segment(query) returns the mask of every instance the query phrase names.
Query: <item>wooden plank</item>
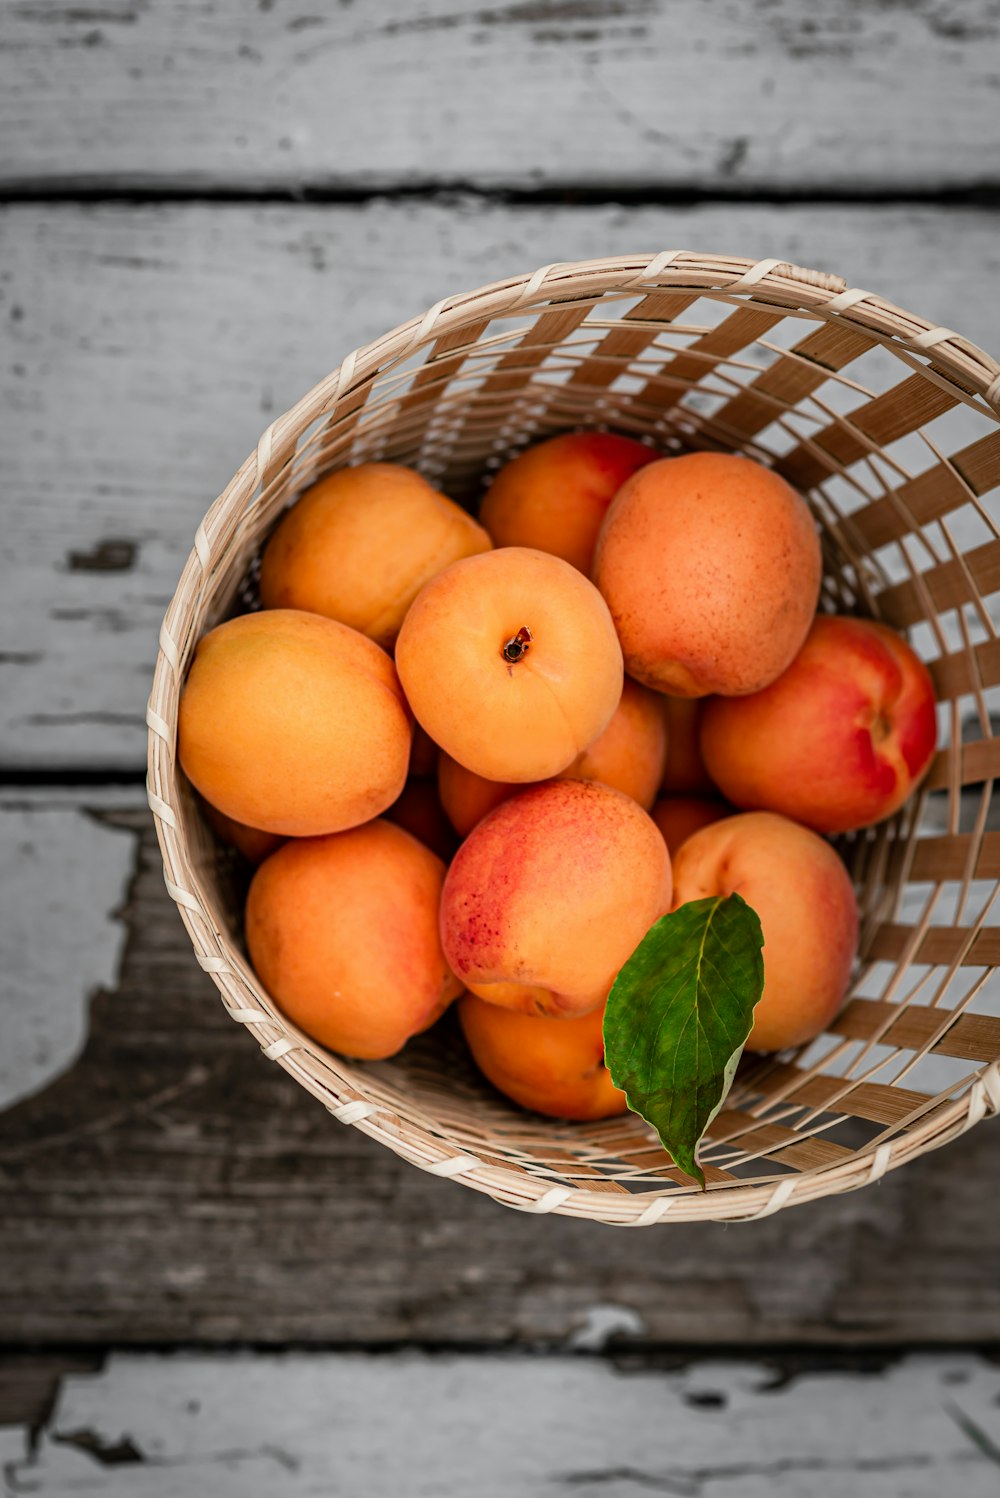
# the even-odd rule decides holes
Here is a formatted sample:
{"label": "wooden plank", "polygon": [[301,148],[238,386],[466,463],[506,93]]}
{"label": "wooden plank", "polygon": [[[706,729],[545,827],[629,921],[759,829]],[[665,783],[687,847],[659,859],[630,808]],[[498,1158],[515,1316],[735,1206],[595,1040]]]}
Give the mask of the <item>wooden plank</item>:
{"label": "wooden plank", "polygon": [[0,765],[140,767],[145,758],[144,701],[159,624],[200,518],[267,424],[354,347],[447,294],[513,268],[664,242],[719,246],[828,266],[1000,349],[1000,300],[984,293],[1000,275],[1000,243],[994,215],[982,211],[732,206],[677,211],[490,207],[461,201],[449,206],[381,203],[354,207],[18,207],[0,213],[0,482],[5,499],[4,639],[0,643]]}
{"label": "wooden plank", "polygon": [[212,0],[194,7],[162,0],[103,0],[99,6],[69,7],[61,0],[4,6],[0,38],[0,183],[119,178],[142,184],[187,183],[249,187],[455,182],[536,187],[575,181],[616,192],[646,183],[686,188],[935,188],[995,180],[1000,26],[992,0],[965,0],[960,18],[919,6],[861,7],[844,0],[805,10],[793,0],[736,0],[721,18],[697,0],[536,0],[488,5],[479,0],[379,0],[306,8]]}
{"label": "wooden plank", "polygon": [[[136,852],[123,917],[129,930],[119,972],[92,994],[87,1045],[73,1068],[0,1116],[0,1342],[12,1346],[230,1342],[379,1345],[408,1341],[490,1346],[563,1344],[597,1313],[624,1321],[636,1346],[987,1342],[1000,1337],[1000,1222],[991,1193],[998,1129],[983,1124],[962,1141],[890,1174],[877,1186],[745,1225],[674,1225],[613,1235],[597,1224],[512,1213],[454,1182],[430,1178],[331,1117],[227,1018],[209,979],[196,966],[183,927],[166,895],[151,825],[138,794],[83,792],[75,800],[111,836],[126,837]],[[51,888],[51,909],[79,896],[79,879],[48,832],[37,844]],[[39,791],[16,799],[44,817],[75,802]],[[75,996],[80,978],[70,969],[53,991]],[[21,948],[1,932],[3,951],[17,957]]]}
{"label": "wooden plank", "polygon": [[619,1366],[594,1358],[507,1358],[189,1353],[177,1356],[114,1355],[100,1373],[67,1376],[55,1409],[30,1444],[27,1430],[9,1433],[8,1491],[52,1498],[98,1491],[109,1498],[171,1498],[192,1492],[211,1498],[266,1493],[271,1498],[303,1498],[320,1492],[386,1498],[425,1490],[441,1498],[549,1498],[552,1493],[627,1495],[649,1491],[686,1498],[791,1498],[864,1493],[866,1498],[931,1498],[959,1492],[966,1498],[995,1498],[1000,1420],[1000,1369],[973,1353],[912,1357],[875,1366],[817,1368],[784,1374],[769,1364],[701,1360],[678,1367]]}

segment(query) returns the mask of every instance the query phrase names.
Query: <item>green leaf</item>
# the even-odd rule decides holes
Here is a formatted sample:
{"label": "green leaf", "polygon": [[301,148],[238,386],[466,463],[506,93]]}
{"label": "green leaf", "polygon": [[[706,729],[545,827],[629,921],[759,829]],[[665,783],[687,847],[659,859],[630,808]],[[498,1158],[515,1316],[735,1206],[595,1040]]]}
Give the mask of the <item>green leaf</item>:
{"label": "green leaf", "polygon": [[629,1107],[651,1124],[676,1164],[705,1187],[704,1175],[696,1160],[696,1147],[728,1093],[764,986],[763,939],[758,914],[737,894],[691,901],[657,921],[620,971],[610,993],[604,1017],[605,1060],[615,1085],[625,1091]]}

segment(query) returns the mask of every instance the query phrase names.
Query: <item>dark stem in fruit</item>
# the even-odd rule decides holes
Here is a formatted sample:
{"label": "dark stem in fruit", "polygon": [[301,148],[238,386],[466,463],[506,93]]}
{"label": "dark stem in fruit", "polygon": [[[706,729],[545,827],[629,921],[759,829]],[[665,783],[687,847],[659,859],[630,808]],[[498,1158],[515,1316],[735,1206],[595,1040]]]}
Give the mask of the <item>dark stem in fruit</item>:
{"label": "dark stem in fruit", "polygon": [[503,658],[509,663],[515,663],[526,655],[532,642],[532,635],[530,629],[526,626],[522,626],[513,637],[508,640],[502,647]]}

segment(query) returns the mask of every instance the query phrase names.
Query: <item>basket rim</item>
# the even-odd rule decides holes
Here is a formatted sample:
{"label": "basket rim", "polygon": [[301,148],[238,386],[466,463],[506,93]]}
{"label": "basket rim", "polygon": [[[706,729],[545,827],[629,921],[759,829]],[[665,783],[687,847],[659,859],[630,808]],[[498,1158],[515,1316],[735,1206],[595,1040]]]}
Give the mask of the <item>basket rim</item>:
{"label": "basket rim", "polygon": [[[301,433],[357,387],[436,340],[473,322],[534,311],[564,299],[624,297],[665,290],[700,295],[838,322],[891,349],[901,361],[960,392],[980,411],[1000,423],[1000,363],[972,341],[834,276],[776,258],[752,259],[679,250],[554,263],[443,298],[428,309],[347,355],[340,365],[273,421],[201,520],[161,628],[148,708],[147,795],[160,848],[167,891],[178,907],[201,968],[211,976],[231,1017],[253,1032],[266,1057],[277,1062],[333,1114],[426,1172],[458,1181],[517,1210],[588,1218],[612,1225],[645,1226],[661,1221],[754,1220],[793,1205],[868,1185],[916,1156],[951,1141],[985,1117],[1000,1112],[1000,1059],[970,1072],[964,1092],[929,1108],[916,1125],[880,1144],[873,1141],[844,1160],[761,1181],[718,1182],[702,1193],[681,1188],[614,1193],[553,1182],[481,1159],[468,1151],[449,1152],[429,1136],[419,1151],[369,1089],[342,1077],[337,1059],[286,1020],[193,891],[174,878],[184,843],[183,828],[168,796],[173,774],[176,725],[158,710],[179,684],[192,641],[179,636],[181,599],[204,591],[228,545],[227,522],[267,486],[293,454]],[[322,1082],[300,1061],[303,1056],[324,1072]]]}

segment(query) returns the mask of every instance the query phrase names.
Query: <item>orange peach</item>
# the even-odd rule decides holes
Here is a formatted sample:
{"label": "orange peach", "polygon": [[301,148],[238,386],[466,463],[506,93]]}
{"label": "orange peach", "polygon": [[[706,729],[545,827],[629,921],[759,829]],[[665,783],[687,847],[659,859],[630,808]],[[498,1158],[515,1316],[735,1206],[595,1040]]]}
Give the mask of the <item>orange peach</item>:
{"label": "orange peach", "polygon": [[603,1004],[618,971],[653,923],[670,907],[671,865],[664,841],[648,815],[629,797],[595,782],[560,780],[529,788],[501,805],[476,826],[454,857],[445,882],[441,912],[442,937],[448,962],[465,986],[490,1002],[532,1014],[575,1016]]}
{"label": "orange peach", "polygon": [[603,1006],[575,1019],[557,1019],[512,1012],[467,993],[459,1002],[458,1013],[463,1032],[476,1063],[491,1083],[520,1106],[554,1117],[580,1121],[597,1120],[627,1111],[626,1095],[614,1086],[604,1062]]}
{"label": "orange peach", "polygon": [[679,849],[674,865],[674,906],[716,895],[740,894],[759,916],[764,940],[764,988],[747,1045],[750,1051],[769,1052],[805,1043],[825,1028],[838,1012],[845,994],[857,946],[858,914],[854,892],[847,871],[833,848],[815,833],[783,817],[764,812],[733,816],[696,831]]}
{"label": "orange peach", "polygon": [[264,607],[297,608],[321,614],[351,626],[391,650],[408,607],[424,584],[451,562],[490,549],[491,541],[484,529],[464,511],[414,471],[391,463],[367,463],[333,472],[309,488],[285,515],[267,543],[261,563],[260,592]]}
{"label": "orange peach", "polygon": [[676,696],[697,697],[712,693],[741,695],[762,689],[786,668],[804,641],[818,602],[822,560],[816,528],[806,503],[780,476],[760,464],[729,454],[701,452],[662,460],[640,470],[615,496],[597,542],[593,575],[610,608],[620,638],[628,672],[646,685]]}
{"label": "orange peach", "polygon": [[178,748],[181,767],[201,794],[227,816],[267,832],[293,836],[310,836],[345,829],[373,818],[394,801],[404,786],[410,749],[411,720],[392,660],[369,639],[344,625],[318,615],[288,610],[274,610],[240,616],[215,628],[200,641],[181,697],[178,719]]}
{"label": "orange peach", "polygon": [[508,462],[497,474],[482,503],[479,518],[498,546],[523,546],[555,554],[589,575],[599,529],[615,493],[632,474],[658,457],[655,451],[629,438],[596,431],[561,435],[539,443]]}
{"label": "orange peach", "polygon": [[668,739],[667,760],[661,789],[668,794],[712,795],[715,788],[702,760],[699,742],[700,717],[706,700],[668,696],[664,698],[667,719]]}
{"label": "orange peach", "polygon": [[558,774],[605,729],[620,700],[623,683],[621,652],[608,609],[594,586],[574,568],[557,557],[524,548],[504,548],[465,559],[445,569],[421,591],[407,615],[397,641],[396,663],[409,703],[422,726],[452,758],[485,778],[525,783]]}
{"label": "orange peach", "polygon": [[419,841],[383,819],[343,833],[288,842],[261,865],[251,882],[246,911],[246,937],[251,960],[262,983],[294,1024],[328,1048],[362,1059],[381,1059],[395,1054],[412,1035],[427,1027],[462,988],[448,969],[440,943],[437,917],[445,865]]}
{"label": "orange peach", "polygon": [[442,806],[433,780],[410,778],[400,796],[384,813],[385,819],[403,828],[421,841],[447,863],[459,844],[455,832]]}
{"label": "orange peach", "polygon": [[233,847],[250,863],[256,866],[278,848],[285,839],[280,835],[263,831],[226,816],[210,803],[202,798],[201,805],[206,819],[222,841]]}
{"label": "orange peach", "polygon": [[438,763],[438,791],[441,804],[452,826],[461,838],[465,838],[487,814],[509,798],[526,788],[523,784],[488,779],[469,770],[448,755],[441,752]]}
{"label": "orange peach", "polygon": [[720,801],[701,797],[667,797],[656,802],[651,812],[651,816],[663,835],[672,859],[686,840],[701,828],[733,815],[733,808]]}
{"label": "orange peach", "polygon": [[[558,778],[595,780],[624,792],[648,810],[652,805],[662,776],[667,742],[666,720],[663,706],[665,699],[626,678],[620,703],[605,731],[564,770]],[[438,784],[442,804],[455,830],[463,837],[490,811],[524,787],[515,783],[489,780],[475,774],[442,753],[439,763]]]}
{"label": "orange peach", "polygon": [[717,699],[705,705],[700,740],[706,763],[721,790],[737,807],[778,811],[822,832],[837,832],[878,822],[896,812],[927,772],[934,753],[937,730],[933,683],[925,666],[901,637],[883,625],[855,618],[819,616],[797,658],[777,680],[758,694],[739,699]]}

